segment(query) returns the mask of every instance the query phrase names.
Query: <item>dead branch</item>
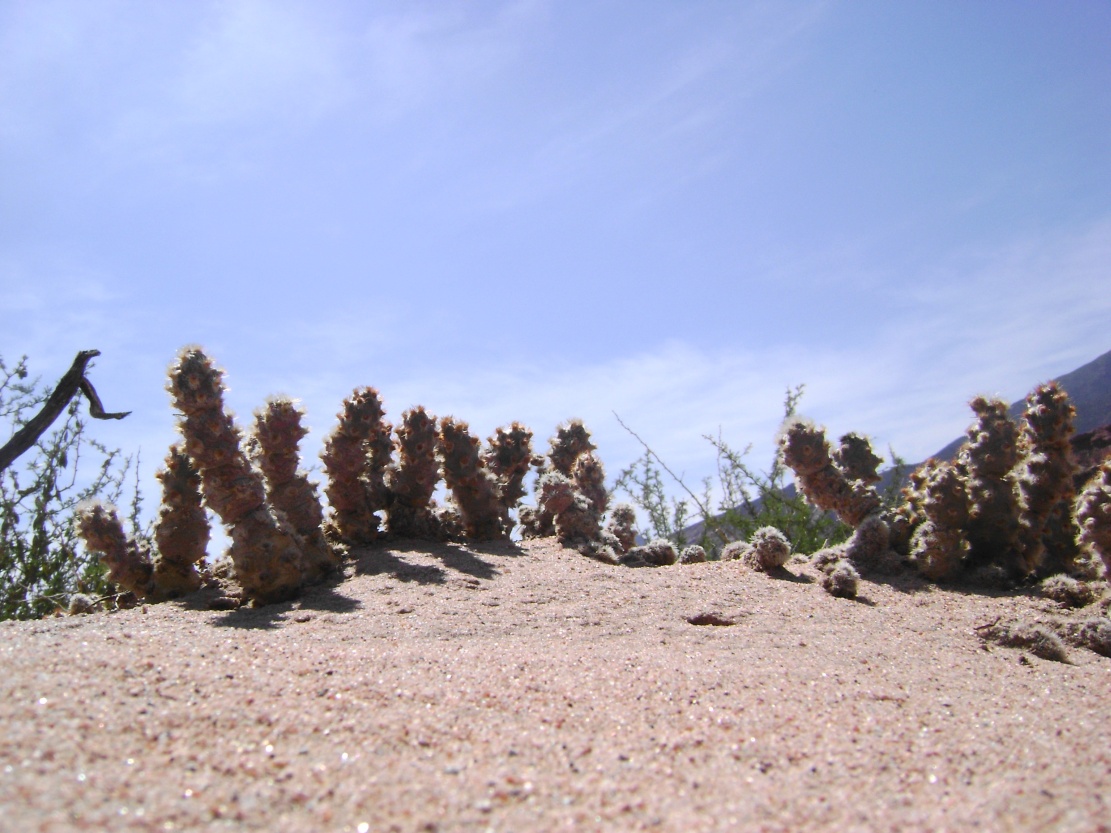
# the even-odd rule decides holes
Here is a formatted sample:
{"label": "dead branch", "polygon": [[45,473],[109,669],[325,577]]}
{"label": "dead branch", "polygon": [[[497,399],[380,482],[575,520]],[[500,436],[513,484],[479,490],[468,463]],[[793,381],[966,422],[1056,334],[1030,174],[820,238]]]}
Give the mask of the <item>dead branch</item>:
{"label": "dead branch", "polygon": [[0,471],[4,470],[35,444],[63,411],[75,395],[82,392],[89,401],[89,414],[96,419],[122,419],[131,412],[109,413],[105,411],[93,385],[85,376],[86,367],[91,360],[100,354],[100,350],[86,350],[78,353],[72,365],[48,397],[41,411],[24,425],[0,450]]}

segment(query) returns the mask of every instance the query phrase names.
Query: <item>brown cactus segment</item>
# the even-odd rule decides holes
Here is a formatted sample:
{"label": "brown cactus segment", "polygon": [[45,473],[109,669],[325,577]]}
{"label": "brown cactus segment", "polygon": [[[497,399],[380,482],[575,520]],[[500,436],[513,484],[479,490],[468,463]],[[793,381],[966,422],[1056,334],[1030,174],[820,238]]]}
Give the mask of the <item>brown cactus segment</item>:
{"label": "brown cactus segment", "polygon": [[266,479],[268,500],[272,507],[280,511],[301,539],[301,547],[305,560],[306,580],[313,581],[337,569],[340,559],[325,539],[322,531],[323,511],[317,493],[317,488],[300,469],[299,442],[309,431],[302,425],[303,411],[288,397],[274,397],[255,413],[255,427],[252,442],[253,456]]}
{"label": "brown cactus segment", "polygon": [[195,566],[205,558],[210,537],[210,527],[202,504],[201,477],[180,445],[170,447],[165,463],[165,467],[156,474],[162,485],[162,501],[154,530],[156,550],[152,575],[154,594],[162,598],[175,598],[201,588],[202,579]]}
{"label": "brown cactus segment", "polygon": [[451,491],[461,519],[465,536],[475,540],[494,540],[507,537],[497,484],[486,469],[479,452],[479,440],[470,434],[467,423],[449,416],[441,420],[438,449],[443,464],[444,480]]}
{"label": "brown cactus segment", "polygon": [[849,433],[841,436],[839,447],[833,452],[832,457],[835,464],[850,481],[857,480],[869,484],[878,482],[882,479],[877,470],[879,465],[884,461],[874,453],[868,440],[857,433]]}
{"label": "brown cactus segment", "polygon": [[355,390],[343,403],[343,410],[338,414],[339,424],[327,439],[321,455],[329,480],[325,491],[332,509],[331,524],[341,540],[353,545],[366,545],[378,539],[381,518],[375,513],[387,507],[385,476],[392,450],[391,428],[383,419],[384,412],[378,393],[374,388],[364,387]]}
{"label": "brown cactus segment", "polygon": [[557,427],[556,435],[550,440],[550,450],[548,457],[552,469],[566,476],[571,476],[573,467],[580,455],[584,453],[593,451],[597,448],[591,440],[589,432],[581,420],[573,419]]}
{"label": "brown cactus segment", "polygon": [[1098,557],[1103,561],[1106,576],[1111,580],[1111,460],[1106,460],[1075,500],[1075,516],[1078,528],[1077,541],[1083,552],[1090,557]]}
{"label": "brown cactus segment", "polygon": [[294,532],[284,520],[277,518],[265,503],[265,487],[261,476],[251,465],[241,448],[239,431],[230,416],[224,412],[222,374],[199,348],[185,348],[171,367],[169,389],[176,408],[185,415],[179,427],[185,438],[185,450],[200,470],[205,501],[220,517],[231,533],[232,543],[229,553],[235,568],[235,576],[247,595],[259,604],[290,598],[298,593],[303,581],[303,556]]}
{"label": "brown cactus segment", "polygon": [[637,532],[637,521],[634,507],[627,503],[617,503],[609,513],[605,531],[613,538],[615,551],[619,555],[625,554],[636,544]]}
{"label": "brown cactus segment", "polygon": [[150,591],[153,568],[148,553],[124,532],[116,507],[94,500],[79,506],[76,515],[77,530],[89,550],[100,554],[100,560],[108,569],[108,580],[143,599]]}
{"label": "brown cactus segment", "polygon": [[[1073,424],[1075,410],[1064,390],[1054,381],[1036,388],[1028,397],[1022,423],[1022,443],[1026,455],[1016,471],[1019,512],[1019,560],[1024,572],[1029,573],[1041,566],[1046,557],[1045,537],[1054,533],[1049,525],[1059,505],[1071,506],[1075,493],[1073,481],[1074,469],[1069,440],[1074,431]],[[1071,512],[1056,513],[1059,523],[1071,523]],[[1068,533],[1057,538],[1072,539]]]}
{"label": "brown cactus segment", "polygon": [[439,464],[436,458],[437,428],[435,419],[421,405],[405,411],[395,433],[399,459],[398,464],[390,469],[387,480],[390,494],[390,504],[387,523],[390,532],[399,536],[434,540],[442,537],[443,531],[434,510],[432,498],[440,478]]}
{"label": "brown cactus segment", "polygon": [[513,528],[508,513],[514,510],[525,493],[524,479],[529,470],[533,457],[531,445],[533,433],[519,422],[513,422],[510,426],[498,428],[493,436],[487,440],[487,450],[483,456],[486,468],[494,476],[498,489],[500,501],[506,513],[507,529]]}
{"label": "brown cactus segment", "polygon": [[958,454],[958,462],[966,473],[969,514],[967,537],[970,547],[970,560],[974,565],[1006,564],[1016,569],[1015,558],[1018,547],[1018,506],[1013,470],[1020,457],[1019,428],[1009,416],[1007,404],[998,398],[975,397],[969,404],[977,418],[967,431],[968,437]]}
{"label": "brown cactus segment", "polygon": [[927,520],[918,527],[912,540],[911,555],[921,574],[934,581],[941,581],[955,578],[963,567],[970,548],[963,531],[968,524],[969,508],[965,486],[956,467],[946,462],[934,467],[926,484],[922,508]]}
{"label": "brown cactus segment", "polygon": [[808,500],[822,510],[835,512],[845,524],[856,527],[867,517],[880,509],[880,500],[874,488],[864,481],[849,479],[843,471],[834,465],[823,429],[806,420],[796,418],[786,424],[779,437],[779,444],[785,461],[795,472],[799,487]]}
{"label": "brown cactus segment", "polygon": [[751,569],[762,572],[767,572],[783,567],[791,557],[790,543],[780,530],[769,525],[755,530],[746,550],[741,556],[741,560]]}

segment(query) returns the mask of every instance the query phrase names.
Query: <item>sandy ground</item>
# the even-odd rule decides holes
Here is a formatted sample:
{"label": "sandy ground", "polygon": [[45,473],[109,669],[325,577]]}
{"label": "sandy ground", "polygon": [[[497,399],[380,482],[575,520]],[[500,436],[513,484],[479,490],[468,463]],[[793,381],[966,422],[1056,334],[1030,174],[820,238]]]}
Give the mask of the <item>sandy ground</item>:
{"label": "sandy ground", "polygon": [[108,614],[0,624],[0,829],[7,831],[142,830],[406,831],[656,830],[1111,831],[1111,659],[1073,647],[1069,665],[982,642],[974,629],[1004,616],[1033,622],[1061,615],[1055,604],[1032,595],[967,594],[911,581],[863,585],[859,601],[833,598],[819,589],[808,566],[792,563],[778,578],[748,571],[738,561],[644,570],[607,566],[541,541],[479,548],[401,544],[362,553],[344,581],[311,589],[300,602],[223,612],[179,602]]}

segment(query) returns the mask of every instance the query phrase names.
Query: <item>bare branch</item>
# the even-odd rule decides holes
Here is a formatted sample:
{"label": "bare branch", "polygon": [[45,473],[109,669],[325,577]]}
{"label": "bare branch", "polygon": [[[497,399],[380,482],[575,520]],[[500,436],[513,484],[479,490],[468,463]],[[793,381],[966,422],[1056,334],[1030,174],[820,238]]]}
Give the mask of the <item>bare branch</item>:
{"label": "bare branch", "polygon": [[121,419],[131,412],[106,413],[94,388],[84,375],[89,362],[101,352],[97,350],[86,350],[78,353],[72,365],[46,400],[42,410],[22,427],[0,450],[0,471],[5,470],[20,456],[34,445],[49,428],[78,392],[82,392],[89,401],[90,416],[97,419]]}

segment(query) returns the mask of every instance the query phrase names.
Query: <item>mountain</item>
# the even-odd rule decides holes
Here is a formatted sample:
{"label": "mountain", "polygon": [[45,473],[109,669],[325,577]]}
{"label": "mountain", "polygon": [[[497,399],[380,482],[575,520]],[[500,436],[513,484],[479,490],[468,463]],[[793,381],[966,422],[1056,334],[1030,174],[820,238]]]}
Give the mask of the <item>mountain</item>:
{"label": "mountain", "polygon": [[[1094,360],[1055,379],[1068,394],[1077,412],[1074,424],[1077,435],[1085,435],[1111,423],[1111,350]],[[932,456],[945,460],[953,460],[965,438],[963,436],[954,440]],[[1010,404],[1009,414],[1014,418],[1020,417],[1025,407],[1025,399]]]}

